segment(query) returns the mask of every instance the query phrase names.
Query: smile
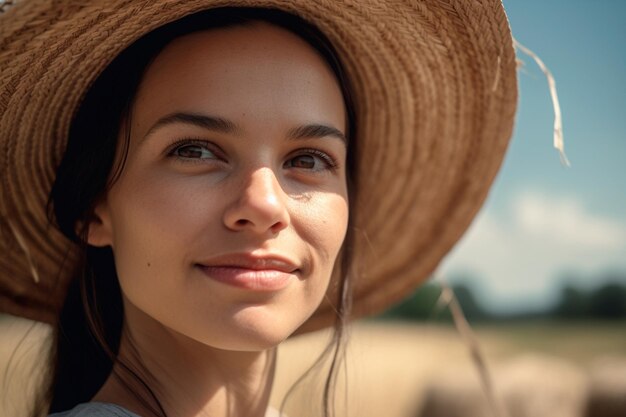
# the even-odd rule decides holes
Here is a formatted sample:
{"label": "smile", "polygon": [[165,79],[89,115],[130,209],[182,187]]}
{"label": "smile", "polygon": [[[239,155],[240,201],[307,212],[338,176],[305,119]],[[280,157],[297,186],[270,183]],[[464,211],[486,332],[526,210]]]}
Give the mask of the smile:
{"label": "smile", "polygon": [[230,255],[224,257],[213,259],[205,263],[195,265],[211,279],[221,283],[247,290],[265,292],[279,291],[288,286],[292,279],[297,279],[299,270],[296,264],[286,259],[273,257],[255,257],[247,255]]}

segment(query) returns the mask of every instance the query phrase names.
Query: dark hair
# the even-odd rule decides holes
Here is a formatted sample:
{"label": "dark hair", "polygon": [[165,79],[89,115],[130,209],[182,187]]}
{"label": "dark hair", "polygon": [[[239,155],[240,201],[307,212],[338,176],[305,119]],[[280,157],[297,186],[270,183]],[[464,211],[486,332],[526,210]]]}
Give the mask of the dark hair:
{"label": "dark hair", "polygon": [[[347,137],[354,137],[355,118],[350,87],[336,53],[327,38],[316,28],[299,17],[277,10],[245,8],[220,8],[197,13],[160,27],[144,36],[120,53],[96,79],[85,96],[72,122],[66,150],[49,197],[48,208],[50,220],[55,222],[63,233],[80,247],[81,256],[79,264],[73,275],[54,335],[52,355],[53,367],[49,390],[50,412],[64,411],[93,398],[112,371],[114,363],[118,363],[129,374],[119,380],[130,388],[128,376],[146,390],[150,400],[134,391],[137,398],[156,413],[166,414],[150,387],[132,370],[117,359],[123,321],[123,304],[111,248],[94,248],[86,243],[87,226],[92,218],[94,205],[118,178],[123,168],[128,148],[132,104],[142,76],[152,61],[165,46],[175,38],[197,31],[244,25],[257,21],[264,21],[289,30],[309,43],[326,61],[333,71],[342,90],[347,113]],[[333,340],[322,356],[331,355],[332,361],[324,392],[323,415],[333,415],[333,391],[344,332],[344,321],[350,305],[348,272],[343,269],[335,302],[338,313]],[[347,167],[350,194],[354,189],[354,141],[350,140]],[[344,243],[341,266],[347,268],[349,251]],[[117,146],[122,146],[121,163],[115,164]],[[126,132],[124,143],[117,144],[120,132]]]}

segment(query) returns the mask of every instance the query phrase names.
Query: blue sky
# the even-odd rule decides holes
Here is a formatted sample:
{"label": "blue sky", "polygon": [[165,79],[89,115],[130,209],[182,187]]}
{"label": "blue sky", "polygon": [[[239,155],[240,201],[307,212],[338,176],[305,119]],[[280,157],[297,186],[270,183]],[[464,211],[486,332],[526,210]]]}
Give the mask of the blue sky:
{"label": "blue sky", "polygon": [[504,0],[515,39],[538,54],[554,75],[562,111],[566,154],[571,162],[571,168],[562,167],[557,151],[552,148],[553,111],[546,79],[531,57],[517,53],[525,64],[519,73],[520,99],[514,135],[502,168],[485,206],[461,242],[442,264],[441,271],[448,277],[469,276],[479,291],[480,300],[497,312],[545,307],[555,300],[561,283],[568,280],[590,287],[601,285],[601,276],[610,271],[626,271],[626,25],[622,22],[626,12],[626,0]]}

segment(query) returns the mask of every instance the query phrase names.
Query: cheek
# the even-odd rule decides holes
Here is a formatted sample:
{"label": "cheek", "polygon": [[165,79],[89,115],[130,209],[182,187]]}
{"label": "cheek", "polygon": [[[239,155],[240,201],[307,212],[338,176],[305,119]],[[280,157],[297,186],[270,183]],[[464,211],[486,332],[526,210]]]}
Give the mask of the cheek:
{"label": "cheek", "polygon": [[203,236],[208,234],[216,222],[206,220],[216,218],[214,203],[209,204],[212,199],[205,193],[197,193],[192,182],[182,186],[176,181],[152,177],[144,181],[132,178],[123,179],[111,190],[110,197],[111,218],[113,234],[113,249],[120,282],[126,293],[131,294],[139,293],[156,295],[157,290],[168,291],[172,288],[160,288],[176,285],[169,280],[155,281],[161,276],[177,277],[190,261],[189,248]]}
{"label": "cheek", "polygon": [[322,269],[327,272],[332,271],[337,256],[343,244],[346,234],[348,223],[348,205],[347,198],[340,194],[333,194],[329,193],[313,198],[302,205],[300,219],[299,221],[294,221],[304,239],[308,241],[319,257],[318,261]]}
{"label": "cheek", "polygon": [[[123,245],[125,239],[135,240],[133,236],[142,241],[146,247],[161,243],[175,243],[181,241],[194,239],[194,231],[211,219],[219,219],[215,196],[209,195],[206,185],[197,180],[188,180],[182,181],[178,178],[161,175],[134,175],[128,173],[129,178],[122,181],[110,192],[110,201],[114,235],[117,241],[118,246]],[[160,242],[150,241],[152,237],[159,238]]]}

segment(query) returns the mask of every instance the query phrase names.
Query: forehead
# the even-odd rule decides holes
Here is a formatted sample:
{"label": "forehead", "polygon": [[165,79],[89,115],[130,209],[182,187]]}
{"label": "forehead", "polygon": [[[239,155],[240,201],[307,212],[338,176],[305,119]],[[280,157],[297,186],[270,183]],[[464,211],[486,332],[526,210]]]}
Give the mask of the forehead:
{"label": "forehead", "polygon": [[[310,64],[318,60],[322,61],[317,52],[305,41],[297,35],[286,29],[263,21],[252,21],[246,23],[194,32],[177,38],[171,41],[158,56],[153,66],[157,67],[170,59],[179,60],[184,60],[195,52],[199,52],[203,54],[220,56],[225,60],[238,60],[238,63],[244,63],[272,61],[288,58],[295,61],[307,60]],[[194,56],[194,60],[199,58]]]}
{"label": "forehead", "polygon": [[135,103],[136,115],[151,119],[175,111],[202,111],[230,118],[236,118],[244,116],[268,119],[274,118],[278,114],[288,118],[302,118],[305,113],[314,118],[328,119],[333,114],[342,119],[337,127],[344,129],[344,111],[341,90],[331,69],[315,49],[305,41],[287,30],[262,22],[254,22],[249,24],[198,32],[176,39],[167,45],[148,68],[140,85]]}

